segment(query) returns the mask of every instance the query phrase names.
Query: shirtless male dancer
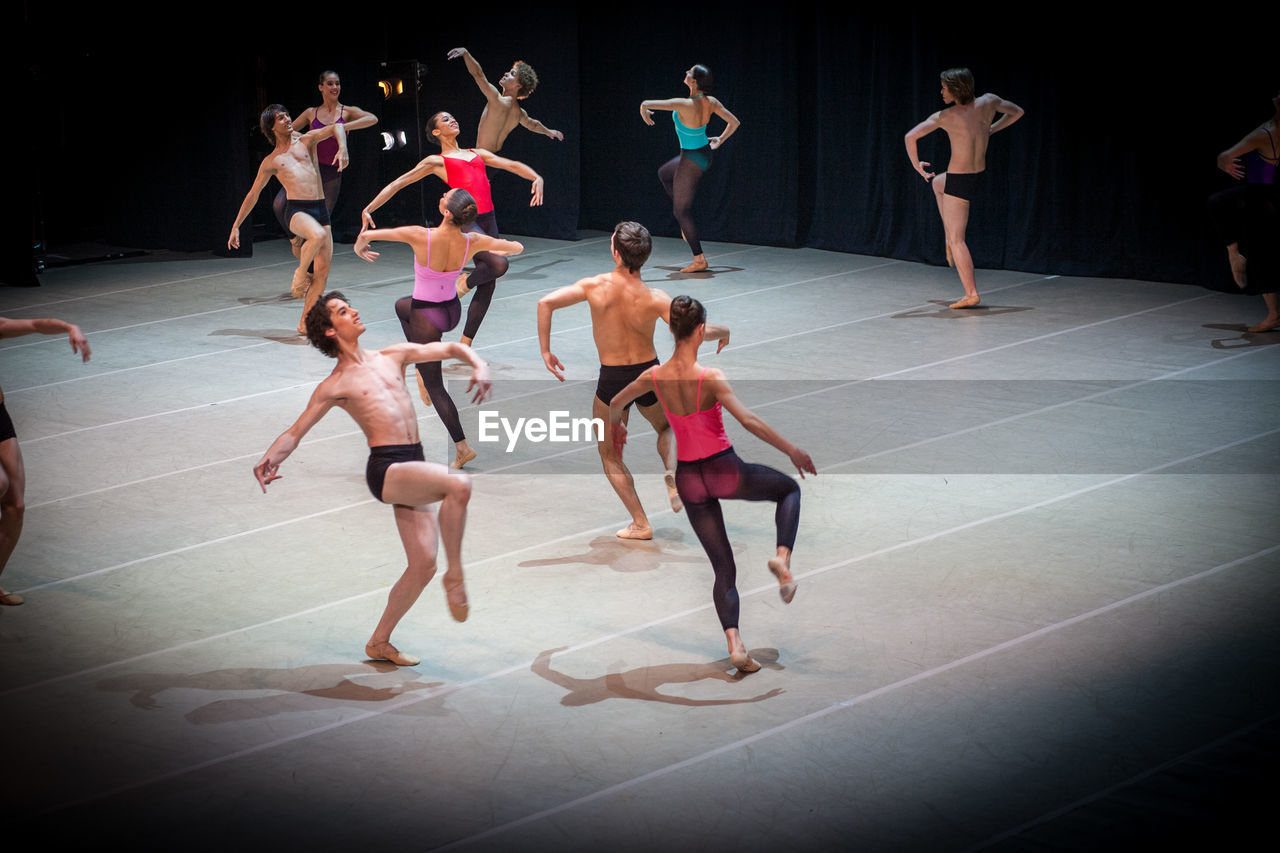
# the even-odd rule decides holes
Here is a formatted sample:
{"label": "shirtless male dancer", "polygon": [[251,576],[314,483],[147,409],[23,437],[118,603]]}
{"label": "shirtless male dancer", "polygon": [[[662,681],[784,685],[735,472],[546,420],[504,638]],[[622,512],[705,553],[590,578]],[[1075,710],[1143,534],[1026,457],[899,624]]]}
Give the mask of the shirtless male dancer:
{"label": "shirtless male dancer", "polygon": [[[25,510],[25,469],[14,426],[5,406],[3,392],[0,390],[0,574],[4,570],[22,532]],[[56,319],[12,319],[0,317],[0,338],[16,337],[35,333],[49,335],[67,334],[73,352],[81,355],[83,363],[90,360],[90,346],[78,326]],[[23,596],[0,589],[0,605],[17,606],[24,602]]]}
{"label": "shirtless male dancer", "polygon": [[[586,300],[590,309],[593,334],[601,365],[591,415],[607,423],[610,399],[647,369],[659,363],[653,341],[655,323],[660,319],[669,323],[671,298],[661,290],[649,287],[640,279],[640,269],[651,253],[651,235],[643,225],[635,222],[618,223],[610,241],[615,270],[584,279],[544,296],[537,305],[538,333],[542,357],[548,370],[563,382],[564,365],[550,350],[551,320],[554,311]],[[597,444],[605,473],[632,518],[632,523],[615,534],[620,538],[649,540],[653,532],[636,492],[633,478],[608,434]],[[675,487],[675,446],[671,431],[657,397],[650,392],[633,401],[657,433],[657,449],[666,469],[664,477],[673,511],[683,508]],[[729,343],[729,329],[707,323],[705,340],[719,341],[718,352]],[[627,423],[630,402],[621,419]]]}
{"label": "shirtless male dancer", "polygon": [[452,49],[446,56],[450,60],[461,57],[487,101],[478,126],[476,147],[496,153],[500,150],[507,136],[518,124],[532,131],[559,141],[565,139],[562,132],[550,129],[529,115],[518,102],[530,96],[538,85],[538,77],[530,65],[519,60],[500,78],[496,87],[488,81],[480,65],[465,47]]}
{"label": "shirtless male dancer", "polygon": [[305,316],[307,336],[313,346],[338,361],[331,374],[317,386],[300,418],[274,441],[253,471],[265,494],[267,484],[279,478],[278,467],[296,448],[305,434],[334,406],[345,409],[363,431],[371,448],[365,476],[371,492],[379,501],[392,504],[397,525],[408,560],[408,567],[391,590],[386,607],[365,649],[369,658],[407,667],[419,663],[418,657],[398,651],[390,642],[391,633],[436,573],[437,521],[428,504],[439,501],[438,526],[449,565],[442,579],[448,606],[455,621],[465,621],[469,613],[461,561],[461,545],[471,488],[469,475],[424,460],[415,411],[403,380],[407,364],[456,358],[468,361],[474,366],[468,392],[474,388],[473,402],[480,403],[491,393],[488,366],[468,347],[458,343],[396,344],[377,351],[361,349],[357,340],[366,328],[342,294],[334,290],[321,297]]}
{"label": "shirtless male dancer", "polygon": [[[302,315],[297,330],[299,335],[306,335],[305,318],[326,284],[333,252],[332,232],[316,152],[318,143],[332,136],[338,140],[337,166],[341,170],[348,163],[346,132],[342,124],[336,123],[301,134],[294,130],[290,116],[282,105],[272,104],[260,116],[260,127],[264,135],[275,143],[275,148],[263,159],[253,183],[240,208],[230,233],[228,248],[239,248],[239,229],[271,177],[275,176],[284,188],[287,196],[285,215],[290,232],[304,240],[298,254],[299,264],[293,275],[291,290],[295,297],[305,297]],[[313,267],[314,275],[309,277],[308,267]]]}
{"label": "shirtless male dancer", "polygon": [[[974,307],[979,304],[973,262],[965,240],[971,200],[981,183],[990,135],[1011,125],[1023,115],[1024,109],[989,92],[976,98],[974,79],[970,69],[954,68],[941,73],[941,95],[948,107],[935,113],[905,134],[906,150],[914,168],[927,181],[931,181],[944,228],[948,263],[956,268],[965,291],[965,297],[949,306],[953,309]],[[931,163],[919,160],[917,140],[940,128],[946,131],[950,141],[951,155],[947,170],[937,175],[927,170]],[[1001,116],[992,123],[997,113]]]}

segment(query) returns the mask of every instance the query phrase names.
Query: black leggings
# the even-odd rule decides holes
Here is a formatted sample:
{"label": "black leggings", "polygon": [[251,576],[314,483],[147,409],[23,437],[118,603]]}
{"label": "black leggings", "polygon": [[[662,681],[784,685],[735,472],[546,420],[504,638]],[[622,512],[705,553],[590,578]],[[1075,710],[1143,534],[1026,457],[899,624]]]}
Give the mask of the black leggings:
{"label": "black leggings", "polygon": [[673,213],[694,256],[702,254],[702,249],[695,224],[692,217],[691,210],[699,181],[705,170],[704,166],[699,165],[697,156],[706,150],[706,162],[709,167],[709,150],[699,149],[688,154],[683,153],[664,164],[657,172],[665,190],[673,202]]}
{"label": "black leggings", "polygon": [[[444,332],[454,329],[460,319],[461,309],[460,301],[457,297],[446,302],[432,302],[414,299],[410,296],[396,300],[395,309],[406,339],[411,343],[422,344],[440,341]],[[456,406],[444,387],[441,361],[433,361],[415,364],[433,405],[455,444],[466,437],[461,426]]]}
{"label": "black leggings", "polygon": [[725,630],[738,627],[739,597],[736,588],[736,569],[720,506],[720,499],[734,499],[775,502],[776,546],[793,548],[798,527],[801,491],[798,483],[792,478],[768,466],[744,463],[730,448],[708,458],[693,462],[679,461],[676,472],[676,485],[692,526],[711,562],[715,575],[713,599],[722,626]]}
{"label": "black leggings", "polygon": [[[507,272],[509,263],[505,256],[489,252],[478,252],[473,256],[474,270],[468,277],[467,284],[473,291],[462,335],[470,340],[474,338],[490,306],[496,286],[496,280]],[[499,236],[494,211],[479,215],[474,223],[462,229],[464,232],[483,233],[495,238]]]}

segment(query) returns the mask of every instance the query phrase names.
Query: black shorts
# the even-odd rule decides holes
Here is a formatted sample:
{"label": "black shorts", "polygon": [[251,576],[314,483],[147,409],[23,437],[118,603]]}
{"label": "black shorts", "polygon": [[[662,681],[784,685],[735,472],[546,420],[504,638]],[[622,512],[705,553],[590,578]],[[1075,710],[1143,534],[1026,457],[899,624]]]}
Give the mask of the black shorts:
{"label": "black shorts", "polygon": [[426,461],[421,443],[412,444],[379,446],[370,447],[370,454],[366,468],[366,481],[371,492],[376,499],[383,501],[382,495],[387,469],[394,464],[410,461]]}
{"label": "black shorts", "polygon": [[[615,366],[601,365],[596,391],[596,398],[608,405],[614,396],[648,369],[661,363],[655,358],[651,361],[639,364]],[[632,402],[645,407],[654,405],[659,401],[652,390]],[[628,403],[628,409],[632,403]]]}
{"label": "black shorts", "polygon": [[12,438],[16,438],[16,432],[12,421],[3,402],[0,402],[0,442]]}
{"label": "black shorts", "polygon": [[327,226],[331,224],[325,200],[322,198],[314,200],[299,200],[287,199],[285,210],[285,223],[287,227],[295,213],[303,212],[310,215],[322,226]]}
{"label": "black shorts", "polygon": [[984,173],[953,173],[947,172],[944,184],[943,194],[966,200],[971,200],[981,187]]}

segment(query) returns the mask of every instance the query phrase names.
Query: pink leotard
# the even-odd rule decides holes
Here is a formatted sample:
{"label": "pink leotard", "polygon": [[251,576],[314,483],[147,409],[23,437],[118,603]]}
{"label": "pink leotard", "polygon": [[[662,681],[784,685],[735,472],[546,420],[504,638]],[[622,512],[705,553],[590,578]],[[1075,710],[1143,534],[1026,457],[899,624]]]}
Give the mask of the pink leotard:
{"label": "pink leotard", "polygon": [[[721,403],[717,401],[711,408],[686,415],[677,415],[668,410],[659,392],[655,366],[652,375],[655,391],[677,441],[677,457],[679,461],[693,462],[705,459],[733,447],[724,429]],[[696,401],[700,401],[702,380],[707,368],[704,368],[699,377]]]}
{"label": "pink leotard", "polygon": [[[494,211],[491,195],[490,184],[487,177],[485,163],[478,154],[469,160],[458,157],[445,156],[446,182],[451,188],[465,189],[475,198],[477,205],[477,214],[480,215]],[[475,149],[467,149],[474,154]]]}
{"label": "pink leotard", "polygon": [[[337,168],[332,162],[340,149],[337,140],[332,136],[318,142],[316,149],[317,161],[322,166]],[[329,126],[318,120],[318,110],[309,125],[312,130]],[[345,124],[342,114],[346,107],[342,105],[336,124]]]}
{"label": "pink leotard", "polygon": [[[456,280],[465,264],[466,253],[465,252],[463,265],[453,270],[436,271],[418,262],[415,254],[414,261],[415,282],[413,293],[413,299],[430,302],[446,302],[457,298]],[[429,265],[430,255],[430,239],[427,241],[427,259]],[[470,233],[466,233],[467,252],[469,253]]]}

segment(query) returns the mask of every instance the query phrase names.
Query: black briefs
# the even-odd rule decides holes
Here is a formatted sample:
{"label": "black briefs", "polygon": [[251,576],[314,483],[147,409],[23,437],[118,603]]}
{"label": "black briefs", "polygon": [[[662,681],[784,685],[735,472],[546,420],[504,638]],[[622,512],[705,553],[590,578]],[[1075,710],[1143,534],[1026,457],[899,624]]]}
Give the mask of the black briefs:
{"label": "black briefs", "polygon": [[983,180],[983,173],[952,173],[948,172],[945,179],[943,193],[964,200],[970,200],[978,192]]}
{"label": "black briefs", "polygon": [[366,481],[373,496],[380,501],[383,501],[382,495],[387,469],[394,464],[411,461],[426,461],[421,442],[413,444],[376,446],[370,447],[370,454],[366,468]]}
{"label": "black briefs", "polygon": [[331,223],[325,200],[322,198],[313,200],[296,200],[290,199],[286,200],[285,215],[286,226],[290,223],[294,214],[299,212],[309,214],[322,226],[329,226]]}
{"label": "black briefs", "polygon": [[4,403],[0,400],[0,442],[12,438],[16,438],[16,431]]}
{"label": "black briefs", "polygon": [[[655,358],[650,361],[640,364],[615,366],[601,365],[596,392],[596,398],[608,405],[614,396],[648,369],[659,364],[659,360]],[[651,391],[632,401],[644,407],[658,404],[657,396]]]}

